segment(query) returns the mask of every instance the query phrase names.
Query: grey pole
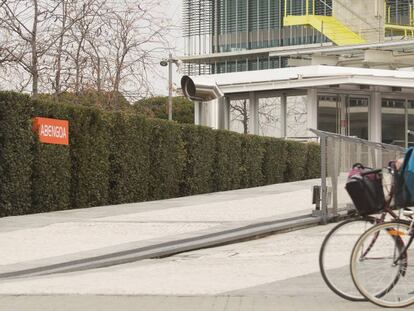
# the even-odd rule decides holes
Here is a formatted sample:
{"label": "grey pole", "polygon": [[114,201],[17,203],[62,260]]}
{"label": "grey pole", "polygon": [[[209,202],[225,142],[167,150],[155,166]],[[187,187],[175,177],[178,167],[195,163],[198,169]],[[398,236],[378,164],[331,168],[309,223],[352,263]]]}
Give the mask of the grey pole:
{"label": "grey pole", "polygon": [[173,90],[172,81],[172,64],[173,62],[172,55],[170,52],[168,62],[169,78],[169,82],[168,80],[169,85],[169,89],[168,106],[168,117],[169,121],[172,121],[172,88]]}

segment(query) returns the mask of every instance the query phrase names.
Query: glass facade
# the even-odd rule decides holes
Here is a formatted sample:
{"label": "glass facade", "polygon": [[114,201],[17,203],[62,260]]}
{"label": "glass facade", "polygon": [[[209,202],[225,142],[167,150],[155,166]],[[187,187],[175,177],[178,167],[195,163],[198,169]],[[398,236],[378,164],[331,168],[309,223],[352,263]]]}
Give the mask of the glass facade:
{"label": "glass facade", "polygon": [[[285,12],[285,0],[215,0],[215,6],[218,12],[214,12],[215,24],[218,25],[217,31],[213,33],[213,52],[217,53],[273,47],[322,42],[328,41],[319,32],[310,27],[298,26],[283,27],[283,17]],[[292,0],[287,2],[289,6],[286,10],[290,14],[303,14],[306,10],[306,0]],[[331,15],[332,0],[323,2],[315,1],[315,8],[316,14],[322,14]]]}
{"label": "glass facade", "polygon": [[[183,0],[183,26],[185,42],[185,55],[202,55],[214,53],[241,51],[284,46],[328,42],[327,38],[312,27],[298,26],[283,26],[283,20],[285,13],[294,14],[303,14],[306,10],[306,0],[300,0],[254,0]],[[281,57],[252,59],[241,57],[233,60],[194,64],[186,64],[187,74],[202,74],[221,73],[250,70],[270,69],[284,67],[287,61]],[[322,15],[331,15],[332,0],[315,1],[315,13]],[[284,8],[286,2],[289,6]]]}
{"label": "glass facade", "polygon": [[[407,130],[414,130],[414,101],[402,99],[384,99],[382,101],[382,141],[385,143],[405,146],[405,142]],[[407,136],[408,142],[408,146],[414,146],[414,136],[409,135]]]}

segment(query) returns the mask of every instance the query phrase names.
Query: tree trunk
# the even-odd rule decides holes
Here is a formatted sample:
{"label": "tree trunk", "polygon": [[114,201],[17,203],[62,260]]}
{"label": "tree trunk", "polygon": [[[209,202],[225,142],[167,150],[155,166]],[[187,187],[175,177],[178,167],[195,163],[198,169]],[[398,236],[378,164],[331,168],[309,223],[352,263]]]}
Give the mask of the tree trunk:
{"label": "tree trunk", "polygon": [[248,112],[247,102],[245,99],[243,102],[243,122],[244,134],[248,134],[248,121],[249,123]]}
{"label": "tree trunk", "polygon": [[31,37],[31,46],[32,62],[31,66],[32,82],[32,95],[35,99],[36,98],[38,94],[38,83],[39,79],[38,66],[37,42],[37,34],[38,16],[39,12],[38,8],[38,4],[37,0],[33,0],[34,6],[34,12],[33,25]]}
{"label": "tree trunk", "polygon": [[58,95],[60,94],[61,90],[61,84],[62,56],[63,47],[64,35],[66,26],[67,14],[67,10],[66,1],[62,0],[62,27],[61,31],[58,45],[57,50],[56,69],[55,78],[55,99],[58,100]]}

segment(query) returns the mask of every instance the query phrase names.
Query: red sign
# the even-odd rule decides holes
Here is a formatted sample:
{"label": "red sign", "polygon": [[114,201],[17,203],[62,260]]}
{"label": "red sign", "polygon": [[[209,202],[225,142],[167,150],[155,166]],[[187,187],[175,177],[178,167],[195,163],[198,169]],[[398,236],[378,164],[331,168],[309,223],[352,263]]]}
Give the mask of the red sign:
{"label": "red sign", "polygon": [[66,120],[52,119],[48,118],[36,117],[33,120],[33,130],[38,133],[39,141],[43,143],[54,144],[69,145],[69,122]]}

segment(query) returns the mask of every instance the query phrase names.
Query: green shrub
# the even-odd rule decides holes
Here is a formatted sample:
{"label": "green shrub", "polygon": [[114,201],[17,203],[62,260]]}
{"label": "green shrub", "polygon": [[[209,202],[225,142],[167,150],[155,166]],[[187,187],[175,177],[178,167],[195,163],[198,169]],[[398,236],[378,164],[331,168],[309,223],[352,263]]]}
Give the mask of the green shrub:
{"label": "green shrub", "polygon": [[308,143],[307,146],[307,155],[306,174],[306,178],[308,179],[319,178],[320,176],[321,164],[320,151],[321,153],[320,145],[316,143]]}
{"label": "green shrub", "polygon": [[182,132],[182,136],[186,153],[185,163],[180,191],[181,195],[188,195],[212,192],[214,191],[213,184],[213,175],[215,155],[215,140],[214,131],[206,127],[190,125],[183,125],[181,128]]}
{"label": "green shrub", "polygon": [[285,140],[274,138],[264,138],[264,154],[262,170],[263,171],[264,181],[265,184],[274,184],[283,182],[284,178],[284,173],[286,169],[286,157],[287,153],[286,148],[286,144]]}
{"label": "green shrub", "polygon": [[215,130],[216,144],[214,170],[214,177],[215,191],[220,191],[231,190],[240,188],[240,183],[241,173],[240,169],[242,157],[241,139],[241,135],[236,133],[223,130]]}
{"label": "green shrub", "polygon": [[[62,210],[71,208],[70,194],[71,178],[71,165],[70,146],[61,145],[45,144],[39,142],[36,134],[33,147],[32,184],[32,212],[40,212]],[[43,103],[37,101],[33,102],[32,117],[38,116],[62,119],[67,119],[72,109],[62,105],[57,106],[52,104]]]}
{"label": "green shrub", "polygon": [[33,156],[31,152],[33,140],[33,135],[31,130],[32,126],[30,115],[30,101],[28,96],[10,92],[1,92],[0,95],[0,216],[5,216],[22,214],[30,212],[31,202],[31,171]]}
{"label": "green shrub", "polygon": [[241,172],[241,186],[244,188],[262,186],[264,181],[262,169],[262,164],[264,156],[264,138],[262,137],[250,135],[241,135],[242,147],[242,159],[240,168]]}
{"label": "green shrub", "polygon": [[287,167],[284,176],[284,181],[289,182],[296,181],[304,179],[306,176],[305,168],[307,163],[307,144],[303,143],[291,141],[286,141],[287,160],[286,161]]}
{"label": "green shrub", "polygon": [[150,165],[149,198],[155,200],[180,196],[180,184],[182,177],[185,156],[185,152],[181,135],[180,126],[171,122],[160,120],[152,119],[148,120],[151,129],[150,133],[149,150]]}
{"label": "green shrub", "polygon": [[[155,119],[146,119],[134,114],[104,112],[100,110],[76,105],[57,104],[47,99],[32,101],[26,96],[13,93],[0,92],[0,216],[4,216],[84,207],[162,199],[195,194],[236,189],[318,177],[320,168],[320,147],[316,144],[306,144],[278,139],[239,134],[223,130],[214,130],[199,126],[178,124]],[[32,119],[36,116],[69,120],[69,146],[41,144],[32,130]]]}
{"label": "green shrub", "polygon": [[111,163],[110,176],[110,200],[111,204],[115,204],[144,201],[148,199],[149,178],[150,172],[149,149],[150,131],[148,123],[145,119],[135,115],[130,115],[117,113],[112,116],[111,120],[110,165]]}
{"label": "green shrub", "polygon": [[67,118],[70,122],[70,149],[72,165],[71,200],[72,208],[83,208],[93,206],[105,205],[109,203],[109,178],[110,166],[109,162],[110,146],[110,124],[108,115],[96,109],[73,106],[72,111],[68,114]]}
{"label": "green shrub", "polygon": [[[136,102],[131,106],[134,111],[139,114],[145,117],[152,118],[156,118],[168,120],[168,97],[164,96],[158,96],[154,97],[142,99]],[[179,123],[186,124],[194,124],[194,103],[182,96],[173,97],[173,105],[172,110],[173,116],[173,120]]]}

